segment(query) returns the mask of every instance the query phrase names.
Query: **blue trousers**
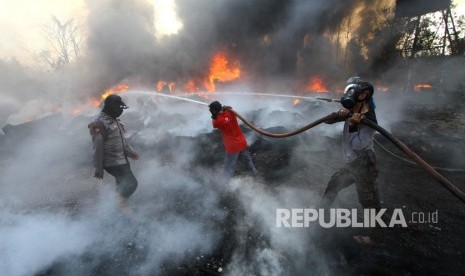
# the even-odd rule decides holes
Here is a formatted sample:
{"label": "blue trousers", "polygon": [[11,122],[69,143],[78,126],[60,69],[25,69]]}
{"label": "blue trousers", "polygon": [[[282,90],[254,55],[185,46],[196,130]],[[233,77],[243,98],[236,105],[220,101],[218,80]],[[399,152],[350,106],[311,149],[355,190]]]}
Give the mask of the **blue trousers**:
{"label": "blue trousers", "polygon": [[236,166],[237,161],[238,159],[245,163],[247,166],[252,175],[256,175],[257,171],[253,163],[250,152],[246,149],[238,153],[226,153],[225,156],[224,168],[223,175],[228,179],[232,178],[234,174]]}

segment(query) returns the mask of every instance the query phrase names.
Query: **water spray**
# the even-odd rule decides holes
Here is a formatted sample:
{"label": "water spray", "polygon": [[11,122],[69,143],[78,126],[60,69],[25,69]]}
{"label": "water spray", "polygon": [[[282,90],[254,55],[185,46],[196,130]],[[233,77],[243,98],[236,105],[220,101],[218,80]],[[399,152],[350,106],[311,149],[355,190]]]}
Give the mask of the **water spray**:
{"label": "water spray", "polygon": [[[238,95],[243,96],[241,95],[254,96],[263,96],[272,97],[289,98],[300,99],[304,100],[313,101],[321,100],[329,102],[340,102],[340,100],[336,99],[317,97],[303,96],[293,95],[283,94],[263,93],[241,92],[218,92],[218,93],[214,95]],[[194,94],[199,95],[211,95],[211,93],[207,92],[198,92],[194,93],[185,93],[181,95],[184,96],[189,96]]]}
{"label": "water spray", "polygon": [[[436,180],[461,201],[465,204],[465,193],[463,192],[449,181],[403,143],[389,132],[375,123],[363,117],[362,123],[367,125],[380,133],[400,149],[416,163],[419,167],[423,169]],[[283,138],[293,136],[303,132],[325,122],[342,118],[336,113],[332,113],[313,122],[301,128],[294,131],[283,133],[270,133],[258,128],[232,109],[230,109],[238,118],[255,131],[263,135],[275,138]],[[186,101],[208,106],[207,103],[177,96],[153,92],[135,91],[137,93],[148,95],[154,95]],[[238,93],[230,92],[220,94],[239,95],[251,95],[270,96],[294,98],[304,98],[299,96],[276,94],[256,93]],[[313,100],[324,100],[330,102],[338,100],[322,98],[304,97]]]}
{"label": "water spray", "polygon": [[130,93],[140,94],[154,96],[158,96],[175,99],[185,101],[203,105],[208,106],[208,103],[203,102],[186,98],[178,96],[167,94],[160,93],[156,92],[142,91],[131,91]]}
{"label": "water spray", "polygon": [[[313,101],[317,100],[319,98],[306,96],[301,96],[282,94],[262,93],[242,92],[219,92],[214,95],[237,95],[244,96],[242,95],[253,96],[261,96],[274,97],[291,98],[308,100]],[[203,95],[210,95],[213,93],[205,92],[198,92],[194,93],[186,93],[182,94],[183,96],[194,95],[192,94]]]}
{"label": "water spray", "polygon": [[336,102],[340,103],[342,101],[338,99],[326,98],[317,97],[316,99],[325,101],[330,102]]}
{"label": "water spray", "polygon": [[[336,99],[316,97],[302,96],[282,94],[262,93],[240,92],[222,92],[214,95],[228,95],[251,96],[263,96],[272,97],[289,98],[307,100],[312,101],[316,101],[320,100],[330,102],[340,102],[340,100]],[[186,101],[208,106],[208,103],[190,99],[184,96],[201,95],[211,95],[212,93],[207,92],[185,93],[181,94],[178,96],[156,92],[142,91],[131,91],[131,93],[134,93],[147,95],[158,96]]]}

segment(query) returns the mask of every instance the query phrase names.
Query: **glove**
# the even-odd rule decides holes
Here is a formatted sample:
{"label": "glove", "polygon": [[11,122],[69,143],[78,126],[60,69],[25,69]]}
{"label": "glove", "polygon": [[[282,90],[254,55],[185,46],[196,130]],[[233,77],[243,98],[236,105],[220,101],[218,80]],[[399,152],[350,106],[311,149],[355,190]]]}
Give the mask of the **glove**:
{"label": "glove", "polygon": [[364,117],[364,115],[359,113],[352,113],[354,114],[350,117],[349,121],[349,125],[351,123],[356,125],[360,124]]}
{"label": "glove", "polygon": [[338,112],[338,114],[339,116],[344,118],[345,117],[351,112],[349,109],[345,108],[341,108]]}

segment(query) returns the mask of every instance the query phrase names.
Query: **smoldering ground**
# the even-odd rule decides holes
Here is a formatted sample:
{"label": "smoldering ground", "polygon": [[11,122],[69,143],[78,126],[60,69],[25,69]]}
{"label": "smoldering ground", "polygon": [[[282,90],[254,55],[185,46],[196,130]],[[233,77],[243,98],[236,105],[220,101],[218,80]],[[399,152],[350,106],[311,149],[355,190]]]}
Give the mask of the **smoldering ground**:
{"label": "smoldering ground", "polygon": [[[114,273],[147,274],[163,274],[179,265],[190,267],[203,262],[221,247],[224,240],[234,240],[239,246],[230,248],[231,262],[221,261],[224,271],[255,271],[255,257],[260,265],[259,272],[280,274],[284,271],[280,264],[284,261],[292,266],[291,259],[282,258],[307,250],[299,246],[301,234],[282,236],[272,228],[275,208],[312,201],[313,194],[303,195],[302,190],[271,191],[265,184],[248,178],[236,180],[231,187],[219,178],[223,154],[220,140],[211,141],[198,138],[211,131],[209,114],[205,106],[164,99],[149,103],[137,107],[137,98],[142,94],[128,92],[127,101],[133,107],[121,118],[128,123],[130,140],[141,152],[141,160],[131,163],[139,181],[139,186],[130,203],[135,213],[128,218],[118,212],[115,205],[113,180],[108,174],[102,182],[92,179],[90,136],[87,129],[91,114],[83,114],[71,119],[59,114],[8,128],[2,140],[1,185],[2,218],[1,225],[2,264],[0,270],[7,275],[56,274],[80,275],[93,273],[107,275]],[[249,231],[260,232],[266,242],[258,246],[249,245],[252,255],[241,255]],[[210,167],[196,166],[197,159],[205,155],[218,162]],[[238,194],[238,205],[223,204],[224,194]],[[230,211],[243,205],[246,218],[237,217],[231,222]],[[272,125],[290,120],[280,111],[281,116],[268,117],[267,122]],[[271,105],[261,100],[256,106],[269,110],[281,110],[276,101]],[[237,105],[237,109],[249,112],[244,107]],[[199,121],[191,120],[195,113]],[[235,98],[225,102],[241,101]],[[232,229],[224,229],[223,223]]]}
{"label": "smoldering ground", "polygon": [[[42,274],[48,275],[69,274],[73,275],[125,273],[134,274],[163,274],[173,271],[195,271],[199,268],[222,270],[231,274],[253,273],[271,275],[302,273],[311,265],[312,270],[324,274],[335,272],[330,264],[334,264],[313,241],[313,229],[279,229],[275,227],[275,208],[302,208],[316,205],[330,175],[342,162],[338,149],[340,126],[322,125],[297,137],[283,140],[263,138],[244,128],[262,178],[239,177],[228,184],[220,176],[223,157],[221,139],[218,132],[211,132],[209,113],[204,105],[149,95],[136,91],[121,95],[131,107],[121,118],[127,123],[129,139],[141,153],[141,160],[132,162],[133,169],[139,181],[139,187],[129,202],[135,213],[129,217],[120,214],[115,207],[114,188],[111,177],[107,175],[102,183],[92,179],[90,136],[87,129],[91,114],[82,114],[73,118],[57,115],[9,128],[2,140],[1,183],[2,211],[1,230],[2,259],[6,260],[0,270],[9,275]],[[265,129],[279,126],[280,131],[294,129],[334,110],[334,105],[309,102],[294,106],[292,99],[288,100],[233,96],[219,96],[219,100],[230,105]],[[349,201],[354,195],[352,191],[341,198]]]}
{"label": "smoldering ground", "polygon": [[[359,4],[367,1],[266,1],[177,1],[179,15],[185,26],[179,35],[156,40],[153,34],[153,15],[145,1],[88,1],[89,17],[86,23],[88,37],[83,57],[59,72],[45,72],[24,67],[13,60],[1,61],[0,92],[0,123],[5,125],[5,135],[0,136],[0,194],[2,209],[0,224],[1,272],[8,275],[16,275],[161,274],[172,272],[198,271],[198,267],[226,271],[232,274],[308,274],[309,267],[319,274],[337,274],[349,271],[351,258],[332,246],[326,252],[312,243],[313,229],[284,231],[274,228],[274,208],[305,207],[317,202],[332,173],[342,164],[339,148],[340,125],[324,125],[289,140],[272,140],[245,130],[264,181],[240,176],[229,185],[217,179],[223,159],[221,140],[218,133],[211,131],[209,114],[205,107],[169,100],[144,98],[140,108],[136,99],[127,98],[132,108],[122,118],[127,121],[130,139],[141,154],[141,161],[131,162],[140,184],[130,203],[135,213],[129,218],[119,214],[115,207],[113,179],[107,175],[102,183],[92,179],[91,146],[87,125],[98,109],[87,106],[90,100],[99,97],[105,89],[124,80],[151,88],[159,80],[184,81],[193,77],[203,77],[208,70],[210,57],[217,50],[226,47],[240,60],[247,74],[244,78],[250,82],[239,89],[251,92],[287,92],[297,90],[291,84],[293,79],[315,73],[325,75],[341,89],[349,75],[358,74],[367,79],[374,65],[352,53],[350,68],[328,61],[330,46],[323,34],[336,28],[339,18]],[[295,107],[292,102],[252,97],[217,97],[225,104],[230,105],[260,126],[277,130],[292,129],[338,109],[340,105],[303,102]],[[427,101],[434,106],[454,99],[433,94],[403,97],[401,93],[376,93],[379,123],[398,134],[405,133],[400,123],[413,116],[411,106]],[[418,177],[415,170],[403,171],[401,165],[391,172],[380,175],[380,181],[391,180],[391,185],[406,180],[404,174],[418,180],[396,189],[412,188],[403,200],[391,190],[391,200],[402,204],[418,197],[418,191],[428,190],[419,196],[437,195],[444,199],[436,204],[450,203],[450,210],[458,210],[447,194],[440,194],[430,180]],[[458,91],[463,82],[462,60],[449,61],[440,66],[419,64],[429,73],[412,73],[416,80],[438,75],[440,67],[450,71],[443,74],[445,91]],[[386,69],[380,78],[392,88],[391,92],[402,92],[408,71],[400,62]],[[460,147],[446,156],[451,168],[463,163]],[[354,204],[355,192],[350,188],[337,203]],[[456,260],[446,252],[456,252],[453,245],[437,252]],[[366,6],[359,16],[369,21],[362,26],[371,26]],[[452,214],[450,222],[460,226],[460,214]],[[70,115],[76,106],[85,108],[78,117]],[[226,199],[231,193],[235,195],[233,205]],[[302,45],[306,34],[310,45]],[[401,267],[396,272],[410,271]],[[434,131],[423,134],[429,138]]]}
{"label": "smoldering ground", "polygon": [[[1,140],[11,148],[2,150],[2,213],[1,228],[2,260],[1,271],[6,275],[28,275],[41,273],[83,275],[101,270],[103,274],[122,272],[141,274],[158,271],[163,262],[175,263],[207,253],[217,241],[219,234],[204,222],[210,219],[214,221],[222,219],[224,212],[215,205],[217,195],[204,188],[201,183],[191,178],[179,168],[164,165],[147,155],[143,165],[134,164],[140,182],[139,189],[133,200],[138,202],[138,211],[130,220],[117,212],[114,205],[114,188],[108,174],[102,184],[92,179],[91,159],[87,126],[89,117],[69,121],[59,118],[47,118],[42,121],[32,122],[31,129],[21,132],[6,132],[5,140],[15,135],[18,142]],[[114,266],[116,259],[134,257],[131,264]],[[143,257],[131,255],[128,250],[143,252]],[[205,214],[209,219],[201,219]],[[183,207],[178,207],[181,202]]]}

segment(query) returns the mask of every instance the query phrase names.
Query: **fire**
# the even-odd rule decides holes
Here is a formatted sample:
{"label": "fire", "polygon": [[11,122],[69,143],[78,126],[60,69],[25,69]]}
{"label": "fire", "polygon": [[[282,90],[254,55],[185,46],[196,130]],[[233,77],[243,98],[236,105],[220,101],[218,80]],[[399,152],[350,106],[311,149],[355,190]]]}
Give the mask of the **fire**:
{"label": "fire", "polygon": [[430,89],[433,87],[429,84],[425,83],[421,84],[418,84],[414,86],[414,91],[417,92],[421,91],[423,88],[426,89]]}
{"label": "fire", "polygon": [[309,83],[306,87],[306,91],[312,92],[316,92],[321,93],[328,92],[328,90],[323,80],[320,76],[316,75],[317,76],[312,76]]}
{"label": "fire", "polygon": [[168,82],[162,81],[158,81],[157,86],[157,91],[160,92],[161,92],[163,88],[167,83]]}
{"label": "fire", "polygon": [[210,66],[210,72],[209,76],[204,85],[209,92],[212,92],[216,90],[215,83],[216,81],[227,82],[240,78],[241,74],[239,67],[238,61],[229,62],[226,54],[222,52],[217,52],[213,57]]}
{"label": "fire", "polygon": [[71,114],[73,115],[77,115],[81,113],[81,108],[74,108],[76,109],[72,110]]}
{"label": "fire", "polygon": [[159,81],[158,80],[157,87],[157,91],[159,92],[163,92],[162,90],[167,86],[170,93],[173,91],[175,84],[174,82],[169,82],[169,83],[165,81],[161,81],[163,80]]}
{"label": "fire", "polygon": [[110,89],[105,90],[101,97],[102,101],[103,100],[107,97],[112,94],[123,92],[127,90],[128,90],[129,86],[127,84],[123,83],[120,83],[114,86],[109,88]]}
{"label": "fire", "polygon": [[293,104],[295,105],[293,106],[296,106],[300,104],[301,103],[301,99],[295,99]]}
{"label": "fire", "polygon": [[128,90],[129,86],[125,83],[120,83],[116,85],[111,87],[104,91],[104,93],[102,94],[100,99],[96,99],[92,100],[92,104],[93,106],[98,107],[104,99],[106,99],[109,95],[119,93]]}
{"label": "fire", "polygon": [[[204,91],[213,92],[216,90],[215,82],[229,82],[238,79],[241,75],[241,71],[239,67],[239,62],[236,60],[231,60],[226,53],[220,51],[213,55],[210,64],[208,74],[205,74],[204,77],[191,79],[186,82],[181,82],[179,85],[183,90],[189,93],[206,92]],[[168,82],[163,80],[159,80],[156,85],[157,92],[164,92],[167,86],[170,93],[173,93],[176,86],[176,82]],[[198,96],[206,97],[205,93]]]}
{"label": "fire", "polygon": [[184,87],[187,92],[191,93],[198,92],[198,87],[197,89],[196,81],[194,79],[190,79],[185,85]]}
{"label": "fire", "polygon": [[100,105],[101,101],[102,100],[98,100],[94,99],[96,100],[92,100],[92,105],[96,107],[98,107]]}
{"label": "fire", "polygon": [[389,88],[385,86],[379,85],[378,84],[377,89],[378,91],[383,92],[388,92],[389,90]]}
{"label": "fire", "polygon": [[175,84],[174,82],[170,82],[168,85],[170,92],[172,92],[174,90]]}

